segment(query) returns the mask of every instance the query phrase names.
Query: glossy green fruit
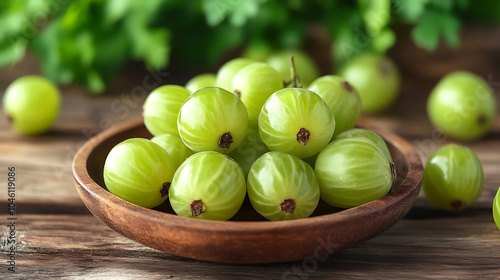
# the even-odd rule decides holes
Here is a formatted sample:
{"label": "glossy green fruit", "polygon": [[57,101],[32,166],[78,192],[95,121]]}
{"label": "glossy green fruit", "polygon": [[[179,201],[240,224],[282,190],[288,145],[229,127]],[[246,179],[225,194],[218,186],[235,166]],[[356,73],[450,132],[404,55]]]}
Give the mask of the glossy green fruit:
{"label": "glossy green fruit", "polygon": [[255,210],[269,220],[285,220],[303,218],[309,217],[317,207],[320,196],[319,185],[313,170],[309,165],[295,156],[280,152],[268,152],[259,158],[253,165],[248,176],[247,190],[250,201]]}
{"label": "glossy green fruit", "polygon": [[378,134],[372,131],[367,129],[358,128],[355,128],[345,131],[334,138],[337,139],[343,138],[360,137],[364,137],[371,140],[372,141],[378,146],[388,161],[393,162],[394,162],[390,153],[387,145],[383,138]]}
{"label": "glossy green fruit", "polygon": [[398,96],[401,84],[401,79],[399,71],[393,61],[387,57],[374,54],[363,54],[353,59],[344,66],[340,72],[340,76],[344,77],[358,92],[360,96],[363,111],[371,113],[376,113],[384,111],[394,103]]}
{"label": "glossy green fruit", "polygon": [[234,91],[233,86],[233,81],[238,72],[245,67],[257,61],[249,58],[236,58],[227,62],[219,68],[216,77],[216,86],[220,87],[229,91],[232,92]]}
{"label": "glossy green fruit", "polygon": [[195,152],[208,151],[215,151],[227,154],[239,146],[246,136],[248,125],[248,118],[246,108],[239,98],[224,89],[216,87],[206,87],[195,92],[181,108],[178,115],[177,122],[180,136],[182,140],[188,148]]}
{"label": "glossy green fruit", "polygon": [[379,148],[373,141],[363,137],[355,137],[351,138],[343,138],[335,140],[319,153],[315,166],[315,173],[320,184],[321,198],[329,204],[337,207],[346,208],[358,206],[380,198],[384,196],[390,191],[392,184],[396,177],[394,164],[388,161]]}
{"label": "glossy green fruit", "polygon": [[273,151],[279,151],[289,153],[301,158],[306,158],[318,153],[328,144],[331,139],[335,129],[335,119],[329,107],[322,98],[315,93],[306,89],[292,88],[287,88],[275,92],[266,102],[263,107],[260,115],[258,124],[260,135],[264,143]]}
{"label": "glossy green fruit", "polygon": [[454,211],[461,210],[469,206],[476,201],[482,191],[483,185],[483,173],[481,164],[473,151],[464,146],[456,145],[447,145],[436,151],[428,160],[424,170],[424,176],[422,188],[429,201],[438,208],[449,211]]}
{"label": "glossy green fruit", "polygon": [[291,70],[290,57],[293,56],[296,70],[302,84],[302,87],[306,87],[311,84],[312,81],[319,77],[319,69],[315,63],[309,55],[300,50],[286,50],[273,54],[268,57],[267,62],[270,66],[277,70],[281,75],[282,79],[285,81],[291,81]]}
{"label": "glossy green fruit", "polygon": [[227,220],[234,216],[240,208],[244,200],[246,193],[246,186],[243,172],[240,167],[235,161],[224,155],[216,152],[200,152],[189,157],[179,168],[176,172],[169,193],[171,206],[176,213],[180,216],[214,220]]}
{"label": "glossy green fruit", "polygon": [[171,184],[175,170],[167,152],[158,145],[149,140],[140,138],[131,138],[120,143],[113,147],[107,156],[104,167],[103,175],[106,187],[112,193],[125,200],[140,206],[148,208],[153,208],[163,203],[168,197],[168,190]]}
{"label": "glossy green fruit", "polygon": [[475,140],[481,138],[491,130],[496,116],[496,101],[492,90],[483,79],[471,73],[463,71],[458,71],[446,75],[435,87],[431,93],[427,102],[427,109],[429,117],[433,125],[441,129],[450,136],[457,139],[468,140]]}
{"label": "glossy green fruit", "polygon": [[150,93],[143,104],[143,117],[145,126],[152,135],[156,135],[168,133],[178,135],[177,118],[179,111],[182,106],[192,93],[182,86],[174,85],[165,85],[157,88]]}
{"label": "glossy green fruit", "polygon": [[249,125],[257,128],[257,125],[259,114],[263,105],[270,95],[278,90],[283,88],[283,81],[280,74],[274,69],[267,64],[258,62],[259,63],[253,63],[240,70],[233,81],[233,86],[234,92],[244,103],[248,111]]}
{"label": "glossy green fruit", "polygon": [[189,156],[195,153],[188,148],[187,148],[178,135],[170,134],[161,134],[151,138],[151,141],[157,144],[163,148],[167,153],[169,157],[175,171]]}
{"label": "glossy green fruit", "polygon": [[361,101],[359,95],[354,87],[353,87],[342,77],[331,75],[327,75],[314,80],[308,88],[310,90],[316,93],[323,98],[330,108],[335,117],[336,125],[334,136],[354,127],[357,122],[361,112]]}
{"label": "glossy green fruit", "polygon": [[216,86],[216,75],[211,73],[203,73],[205,74],[200,74],[195,76],[188,81],[185,86],[185,88],[194,93],[196,91],[202,88],[207,87],[211,87]]}
{"label": "glossy green fruit", "polygon": [[246,137],[243,141],[235,150],[228,154],[228,156],[235,160],[242,168],[246,178],[251,167],[256,160],[261,156],[266,153],[270,151],[268,147],[264,144],[260,137],[258,130],[255,128],[249,128]]}
{"label": "glossy green fruit", "polygon": [[493,202],[493,206],[492,208],[494,220],[499,230],[500,228],[500,188],[499,188]]}
{"label": "glossy green fruit", "polygon": [[60,113],[61,99],[60,93],[57,87],[51,81],[39,76],[25,76],[17,79],[9,85],[5,92],[3,99],[3,105],[4,111],[10,123],[14,130],[21,134],[28,135],[35,135],[45,133],[50,129]]}

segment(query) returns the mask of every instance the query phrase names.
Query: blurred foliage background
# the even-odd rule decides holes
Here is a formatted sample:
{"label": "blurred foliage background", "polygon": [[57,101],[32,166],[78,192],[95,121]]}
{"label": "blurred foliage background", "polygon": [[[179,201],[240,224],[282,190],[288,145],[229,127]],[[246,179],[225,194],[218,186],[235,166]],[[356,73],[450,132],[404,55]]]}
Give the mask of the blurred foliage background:
{"label": "blurred foliage background", "polygon": [[307,0],[152,0],[144,1],[122,0],[1,0],[0,5],[0,68],[11,66],[20,61],[29,50],[38,57],[44,75],[58,84],[76,83],[85,87],[92,93],[101,93],[125,63],[132,61],[142,61],[149,67],[159,70],[168,66],[172,58],[192,67],[214,66],[225,53],[237,49],[243,50],[242,55],[261,57],[277,50],[303,47],[307,43],[310,26],[319,26],[325,30],[329,37],[333,62],[339,65],[360,52],[384,53],[394,45],[397,39],[392,27],[400,24],[411,25],[414,43],[432,52],[442,41],[453,48],[460,45],[460,29],[463,24],[469,22],[495,23],[500,21],[500,1],[490,0],[359,0],[355,1]]}

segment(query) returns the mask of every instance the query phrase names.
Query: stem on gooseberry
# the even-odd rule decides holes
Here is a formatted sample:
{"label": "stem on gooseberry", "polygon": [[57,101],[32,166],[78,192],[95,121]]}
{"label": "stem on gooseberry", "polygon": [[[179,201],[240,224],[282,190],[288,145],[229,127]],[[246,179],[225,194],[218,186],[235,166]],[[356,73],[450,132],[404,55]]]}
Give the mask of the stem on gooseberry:
{"label": "stem on gooseberry", "polygon": [[239,98],[241,97],[241,91],[236,89],[235,89],[233,93]]}
{"label": "stem on gooseberry", "polygon": [[354,90],[353,89],[352,85],[350,85],[347,81],[343,81],[342,83],[341,81],[341,86],[345,89],[350,92]]}
{"label": "stem on gooseberry", "polygon": [[462,200],[455,200],[451,202],[451,207],[455,210],[459,210],[465,207],[466,206],[466,202]]}
{"label": "stem on gooseberry", "polygon": [[308,142],[311,134],[310,131],[304,128],[301,128],[296,135],[296,141],[301,144],[304,145],[306,145]]}
{"label": "stem on gooseberry", "polygon": [[217,144],[219,148],[226,149],[228,149],[234,141],[233,140],[232,136],[230,132],[225,132],[219,139],[218,144]]}
{"label": "stem on gooseberry", "polygon": [[487,119],[485,115],[483,114],[482,114],[478,117],[477,122],[479,126],[481,126],[485,125],[487,121]]}
{"label": "stem on gooseberry", "polygon": [[290,63],[291,69],[290,67],[291,75],[291,87],[297,88],[301,88],[302,86],[299,76],[296,70],[296,67],[294,61],[294,57],[292,56],[290,56]]}
{"label": "stem on gooseberry", "polygon": [[171,182],[166,182],[164,183],[163,183],[161,188],[160,191],[161,197],[165,196],[166,194],[167,196],[170,188]]}
{"label": "stem on gooseberry", "polygon": [[379,64],[379,70],[382,76],[388,76],[390,73],[390,67],[389,63],[385,60],[381,60]]}
{"label": "stem on gooseberry", "polygon": [[201,200],[193,200],[190,204],[190,209],[192,216],[197,216],[205,212],[205,206]]}
{"label": "stem on gooseberry", "polygon": [[295,199],[284,199],[284,200],[280,205],[280,210],[286,213],[294,213],[294,210],[296,206],[295,201]]}

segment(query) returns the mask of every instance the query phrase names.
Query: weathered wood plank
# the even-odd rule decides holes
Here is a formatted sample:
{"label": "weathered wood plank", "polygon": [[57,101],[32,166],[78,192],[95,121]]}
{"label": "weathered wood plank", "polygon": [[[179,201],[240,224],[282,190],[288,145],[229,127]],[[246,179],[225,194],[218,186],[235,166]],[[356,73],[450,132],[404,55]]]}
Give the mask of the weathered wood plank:
{"label": "weathered wood plank", "polygon": [[[17,233],[22,246],[17,253],[18,272],[16,276],[21,278],[33,275],[40,277],[64,277],[72,279],[87,278],[149,279],[156,278],[187,279],[237,279],[241,278],[280,279],[320,279],[335,278],[366,279],[387,279],[388,275],[396,279],[448,279],[452,278],[467,279],[499,279],[500,252],[495,244],[500,244],[500,233],[491,220],[491,214],[481,211],[472,214],[454,215],[453,219],[442,217],[431,219],[404,219],[390,229],[373,239],[354,247],[321,260],[312,259],[289,263],[258,265],[230,265],[204,262],[177,257],[145,247],[117,234],[92,216],[84,215],[19,215]],[[0,220],[7,219],[4,214]]]}

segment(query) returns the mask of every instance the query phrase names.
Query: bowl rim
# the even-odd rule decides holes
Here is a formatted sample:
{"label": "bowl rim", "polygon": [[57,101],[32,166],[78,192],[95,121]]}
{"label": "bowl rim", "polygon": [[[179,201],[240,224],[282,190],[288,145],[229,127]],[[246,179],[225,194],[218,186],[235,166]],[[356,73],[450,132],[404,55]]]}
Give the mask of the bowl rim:
{"label": "bowl rim", "polygon": [[374,131],[381,135],[386,142],[390,142],[404,157],[409,167],[405,178],[398,184],[396,188],[392,187],[389,193],[381,198],[359,206],[328,214],[293,220],[271,221],[219,221],[196,219],[179,216],[174,214],[146,208],[128,202],[114,195],[94,181],[89,174],[87,167],[88,160],[95,147],[117,134],[143,125],[143,118],[120,124],[105,130],[88,140],[75,154],[72,166],[73,176],[79,193],[84,190],[93,197],[97,197],[116,207],[125,208],[144,218],[165,226],[170,226],[192,230],[216,231],[256,233],[268,230],[288,230],[300,227],[313,227],[319,224],[328,224],[341,222],[350,219],[354,216],[366,216],[372,214],[374,210],[383,211],[395,204],[401,203],[408,198],[412,196],[413,192],[419,192],[423,177],[423,166],[419,156],[411,145],[401,137],[391,132],[385,131],[375,126],[364,119],[360,118],[357,125]]}

